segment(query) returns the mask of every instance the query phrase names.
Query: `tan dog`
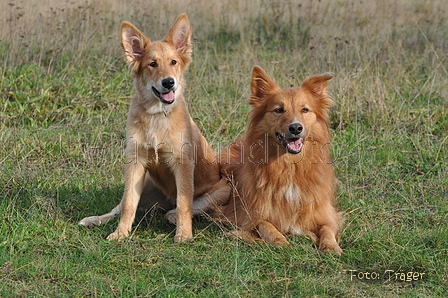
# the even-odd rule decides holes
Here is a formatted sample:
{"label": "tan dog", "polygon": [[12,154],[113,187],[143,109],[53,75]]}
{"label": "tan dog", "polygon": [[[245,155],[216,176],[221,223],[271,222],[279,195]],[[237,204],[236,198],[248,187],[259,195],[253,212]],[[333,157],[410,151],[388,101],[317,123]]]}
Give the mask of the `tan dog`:
{"label": "tan dog", "polygon": [[[218,165],[210,147],[189,115],[183,95],[184,82],[183,75],[191,60],[192,46],[190,42],[191,31],[187,15],[181,14],[167,36],[161,41],[152,42],[131,24],[126,22],[121,27],[121,37],[126,59],[132,70],[134,82],[135,94],[131,101],[126,126],[127,145],[126,152],[127,161],[125,171],[125,190],[121,203],[110,212],[101,216],[87,217],[80,221],[80,225],[89,226],[106,222],[121,213],[121,217],[117,229],[106,238],[112,240],[127,237],[131,229],[140,197],[147,207],[157,203],[166,208],[170,208],[172,202],[176,204],[176,209],[168,212],[168,219],[177,225],[175,241],[182,242],[192,238],[192,215],[204,212],[216,197],[227,197],[221,193],[227,189],[219,185],[220,178]],[[221,192],[212,193],[219,187]],[[193,207],[193,199],[198,199]]]}
{"label": "tan dog", "polygon": [[341,254],[341,250],[336,239],[342,224],[342,218],[335,206],[335,178],[329,149],[330,139],[327,109],[332,103],[326,94],[327,82],[332,77],[327,75],[313,77],[306,80],[300,88],[280,89],[259,66],[253,69],[251,88],[252,95],[249,102],[253,109],[250,114],[250,123],[244,136],[232,144],[227,154],[221,158],[223,171],[232,179],[233,193],[229,202],[218,209],[218,217],[236,227],[236,234],[248,240],[253,240],[259,237],[269,243],[279,245],[288,245],[285,235],[291,234],[308,236],[317,243],[321,249]]}

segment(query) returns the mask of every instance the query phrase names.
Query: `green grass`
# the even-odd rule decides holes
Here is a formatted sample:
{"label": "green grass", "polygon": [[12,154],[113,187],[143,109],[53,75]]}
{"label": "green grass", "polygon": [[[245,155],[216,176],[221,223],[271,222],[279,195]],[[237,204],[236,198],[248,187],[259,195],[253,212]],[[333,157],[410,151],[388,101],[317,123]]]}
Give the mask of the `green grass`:
{"label": "green grass", "polygon": [[[0,34],[0,297],[373,297],[448,297],[448,186],[448,46],[447,15],[448,5],[444,1],[412,0],[366,2],[348,1],[287,1],[276,4],[264,1],[187,1],[183,4],[140,2],[127,5],[119,1],[110,1],[109,5],[79,1],[74,3],[51,0],[46,7],[37,1],[2,3],[0,16],[7,21]],[[161,212],[139,214],[132,237],[120,242],[109,242],[104,239],[116,226],[116,221],[88,230],[76,225],[82,217],[107,212],[119,202],[124,188],[123,176],[125,119],[132,90],[132,81],[119,45],[119,26],[124,19],[133,22],[153,40],[162,39],[180,12],[189,14],[194,33],[193,60],[186,77],[190,113],[215,150],[237,138],[245,130],[251,69],[260,64],[282,87],[297,86],[308,76],[331,71],[330,91],[335,102],[331,115],[333,157],[338,180],[338,205],[348,214],[341,240],[343,256],[323,255],[307,238],[293,237],[289,248],[277,248],[260,243],[250,245],[227,237],[223,227],[203,217],[194,219],[194,241],[178,245],[173,240],[174,226],[165,221]],[[416,281],[389,280],[386,271],[424,273],[423,279]],[[379,280],[361,280],[351,275],[361,273],[378,273]]]}

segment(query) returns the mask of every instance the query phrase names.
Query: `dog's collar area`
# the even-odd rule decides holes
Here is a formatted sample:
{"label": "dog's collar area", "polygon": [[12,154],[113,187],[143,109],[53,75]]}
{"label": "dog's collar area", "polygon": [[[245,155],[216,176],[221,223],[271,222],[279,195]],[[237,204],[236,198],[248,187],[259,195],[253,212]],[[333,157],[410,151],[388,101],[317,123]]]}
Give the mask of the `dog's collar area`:
{"label": "dog's collar area", "polygon": [[289,153],[294,154],[299,154],[302,150],[304,142],[304,138],[289,138],[285,137],[281,134],[276,132],[275,134],[280,143],[286,148]]}
{"label": "dog's collar area", "polygon": [[149,115],[158,115],[163,114],[164,117],[168,117],[175,107],[175,105],[172,105],[168,106],[161,103],[156,103],[156,105],[150,105],[150,106],[146,108],[146,113]]}
{"label": "dog's collar area", "polygon": [[171,91],[164,93],[159,92],[155,87],[152,87],[152,90],[156,97],[164,104],[169,105],[175,102],[175,91]]}

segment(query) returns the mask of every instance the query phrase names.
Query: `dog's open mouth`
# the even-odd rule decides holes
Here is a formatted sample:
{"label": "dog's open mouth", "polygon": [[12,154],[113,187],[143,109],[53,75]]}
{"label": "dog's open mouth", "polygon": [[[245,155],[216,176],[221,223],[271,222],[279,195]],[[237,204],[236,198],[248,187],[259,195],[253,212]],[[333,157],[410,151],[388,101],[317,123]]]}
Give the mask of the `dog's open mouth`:
{"label": "dog's open mouth", "polygon": [[300,153],[302,149],[304,141],[304,138],[287,138],[278,133],[276,133],[276,136],[282,145],[287,149],[289,153],[296,154]]}
{"label": "dog's open mouth", "polygon": [[152,89],[157,98],[159,98],[160,101],[165,104],[171,104],[174,102],[175,96],[174,98],[175,93],[174,91],[170,91],[166,93],[162,93],[157,90],[156,88],[152,87]]}

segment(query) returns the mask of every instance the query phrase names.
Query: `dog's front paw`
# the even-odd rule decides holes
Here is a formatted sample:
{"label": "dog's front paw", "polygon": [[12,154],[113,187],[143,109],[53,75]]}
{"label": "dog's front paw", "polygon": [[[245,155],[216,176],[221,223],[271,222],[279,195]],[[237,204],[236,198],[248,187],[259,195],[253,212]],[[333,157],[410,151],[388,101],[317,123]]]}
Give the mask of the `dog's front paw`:
{"label": "dog's front paw", "polygon": [[167,212],[165,216],[167,220],[171,223],[175,225],[177,224],[176,215],[176,209],[172,209]]}
{"label": "dog's front paw", "polygon": [[249,243],[253,243],[257,240],[261,240],[260,239],[253,236],[252,234],[245,231],[243,230],[235,229],[227,232],[226,231],[226,236],[232,239],[236,239],[245,241]]}
{"label": "dog's front paw", "polygon": [[286,246],[290,247],[292,246],[284,236],[282,234],[282,237],[276,237],[272,239],[271,240],[271,244],[277,246]]}
{"label": "dog's front paw", "polygon": [[92,227],[94,225],[100,225],[101,223],[99,216],[90,216],[92,217],[87,217],[82,219],[82,220],[78,222],[78,226],[79,225],[87,227]]}
{"label": "dog's front paw", "polygon": [[342,251],[343,252],[339,245],[335,242],[331,243],[321,243],[319,246],[319,247],[323,252],[328,253],[334,253],[339,256],[342,255]]}
{"label": "dog's front paw", "polygon": [[179,243],[184,242],[186,242],[192,239],[193,237],[192,233],[177,233],[174,238],[174,241]]}
{"label": "dog's front paw", "polygon": [[110,234],[106,239],[110,241],[114,240],[118,240],[118,241],[123,239],[127,237],[128,237],[128,232],[120,231],[117,228],[117,230]]}

